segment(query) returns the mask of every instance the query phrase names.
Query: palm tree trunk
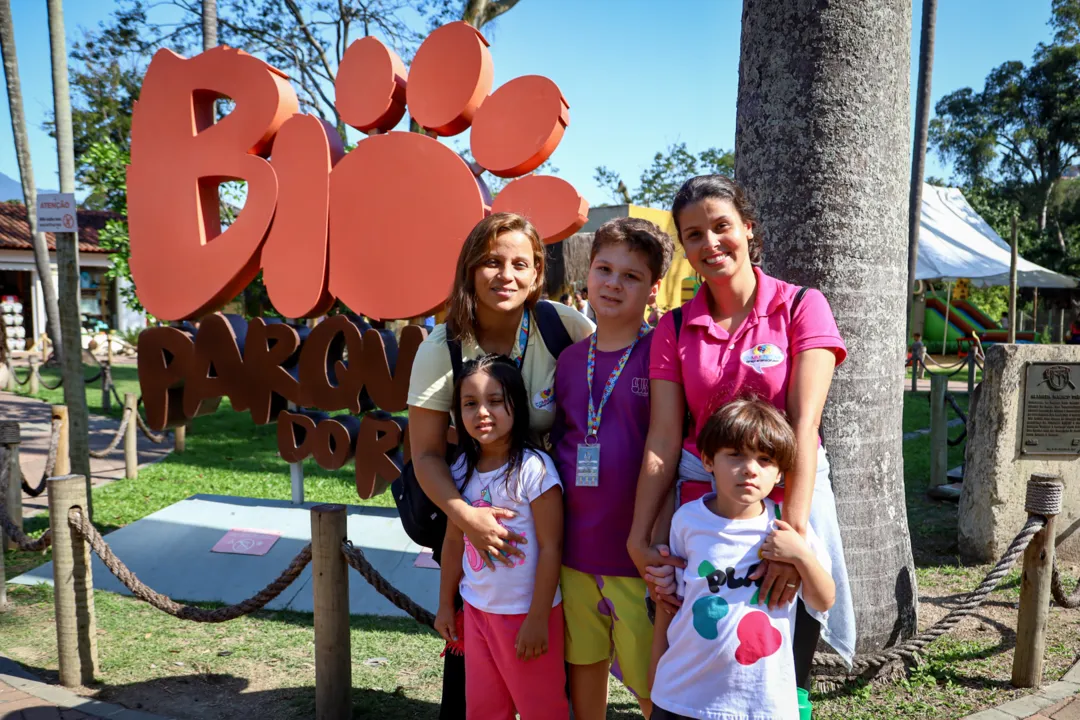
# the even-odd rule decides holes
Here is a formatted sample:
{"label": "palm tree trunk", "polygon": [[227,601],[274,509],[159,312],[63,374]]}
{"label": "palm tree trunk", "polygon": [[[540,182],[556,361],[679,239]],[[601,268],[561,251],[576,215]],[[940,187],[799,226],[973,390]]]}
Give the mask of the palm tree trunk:
{"label": "palm tree trunk", "polygon": [[36,191],[21,92],[12,15],[9,0],[0,0],[0,48],[2,52],[12,126],[21,181],[28,218],[36,269],[40,280],[46,315],[46,331],[54,349],[54,356],[61,360],[63,344],[60,329],[59,314],[56,289],[53,282],[50,260],[45,235],[37,230],[36,203]]}
{"label": "palm tree trunk", "polygon": [[[91,483],[88,442],[88,412],[81,352],[80,276],[77,238],[76,233],[55,233],[60,286],[60,315],[64,345],[68,349],[63,358],[63,386],[70,426],[70,465],[73,473],[84,475],[87,484],[88,514],[92,514]],[[54,101],[55,126],[57,141],[60,187],[61,192],[71,193],[75,192],[73,137],[62,0],[47,0]]]}
{"label": "palm tree trunk", "polygon": [[202,0],[202,23],[203,45],[204,52],[218,45],[217,0]]}
{"label": "palm tree trunk", "polygon": [[856,614],[859,651],[876,650],[912,634],[916,627],[917,593],[906,513],[902,452],[902,388],[897,378],[904,361],[905,262],[911,15],[911,0],[744,0],[736,142],[736,174],[757,199],[765,236],[766,269],[785,280],[821,289],[830,301],[850,354],[838,370],[825,412],[824,429]]}
{"label": "palm tree trunk", "polygon": [[912,309],[918,254],[918,242],[921,220],[922,192],[925,169],[933,64],[937,0],[923,0],[923,6],[916,111],[916,132],[914,142],[909,194],[908,255],[907,322],[908,332],[912,329]]}

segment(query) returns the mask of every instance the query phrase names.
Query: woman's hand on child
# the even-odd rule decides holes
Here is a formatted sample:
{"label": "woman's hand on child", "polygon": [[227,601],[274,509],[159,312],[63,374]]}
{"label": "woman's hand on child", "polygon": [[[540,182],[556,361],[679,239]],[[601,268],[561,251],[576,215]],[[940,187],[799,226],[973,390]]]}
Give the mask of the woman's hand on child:
{"label": "woman's hand on child", "polygon": [[455,612],[453,606],[445,603],[440,603],[434,622],[434,629],[448,642],[458,642],[455,623]]}
{"label": "woman's hand on child", "polygon": [[[675,572],[676,564],[646,565],[644,577],[649,589],[650,595],[658,607],[670,613],[674,613],[681,604],[681,600],[677,597],[676,592]],[[672,555],[667,545],[658,545],[654,548],[661,558],[679,561],[678,566],[685,567],[685,561]]]}
{"label": "woman's hand on child", "polygon": [[801,580],[798,567],[811,551],[802,535],[790,525],[782,520],[776,520],[774,528],[767,537],[761,549],[762,562],[750,579],[764,578],[759,595],[759,602],[763,603],[767,602],[770,609],[788,605],[795,599]]}
{"label": "woman's hand on child", "polygon": [[513,518],[516,514],[509,509],[496,507],[475,508],[464,518],[466,526],[461,529],[480,554],[489,569],[494,570],[496,560],[508,567],[514,567],[516,557],[524,557],[524,552],[513,544],[523,545],[527,542],[525,538],[499,523],[499,518]]}
{"label": "woman's hand on child", "polygon": [[526,617],[518,633],[515,644],[518,659],[527,661],[539,657],[548,651],[548,619],[539,617],[530,613]]}

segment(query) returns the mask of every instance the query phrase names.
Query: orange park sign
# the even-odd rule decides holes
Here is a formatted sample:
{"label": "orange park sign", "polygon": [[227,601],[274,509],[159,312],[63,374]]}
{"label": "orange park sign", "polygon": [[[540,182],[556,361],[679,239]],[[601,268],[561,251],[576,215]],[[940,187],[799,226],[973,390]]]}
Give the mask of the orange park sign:
{"label": "orange park sign", "polygon": [[[201,319],[197,332],[190,326],[149,328],[140,337],[139,374],[149,425],[160,430],[214,410],[223,395],[258,424],[278,421],[279,452],[291,463],[312,455],[323,468],[338,469],[355,456],[357,492],[367,498],[384,490],[408,459],[406,420],[390,414],[405,409],[412,362],[425,331],[409,325],[399,338],[364,321],[408,318],[430,313],[444,304],[453,281],[458,254],[470,229],[489,212],[510,211],[529,217],[549,244],[564,239],[585,224],[588,205],[570,184],[558,178],[530,174],[553,153],[569,122],[568,105],[554,82],[538,75],[515,78],[492,93],[492,60],[483,35],[463,22],[436,29],[421,45],[409,71],[393,51],[371,36],[354,42],[343,56],[335,83],[336,107],[343,121],[367,135],[347,154],[335,128],[312,115],[299,113],[297,96],[283,73],[251,55],[221,46],[187,60],[164,48],[153,57],[133,114],[128,190],[132,278],[141,301],[151,314],[169,321]],[[286,318],[322,316],[338,299],[358,315],[333,316],[312,329],[259,318],[250,321],[216,312],[262,272],[272,306]],[[218,185],[233,179],[247,182],[247,200],[236,221],[223,231],[219,223]],[[457,135],[471,127],[471,165],[434,137]],[[512,180],[493,201],[478,175],[484,171]],[[392,131],[407,109],[428,135]],[[214,100],[225,97],[236,103],[232,112],[214,123]],[[319,414],[342,409],[365,417]]]}

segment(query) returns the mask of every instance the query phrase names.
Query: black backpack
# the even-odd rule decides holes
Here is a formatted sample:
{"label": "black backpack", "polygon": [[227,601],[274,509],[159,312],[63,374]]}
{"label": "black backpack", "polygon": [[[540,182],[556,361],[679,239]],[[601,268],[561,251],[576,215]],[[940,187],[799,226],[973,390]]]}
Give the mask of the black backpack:
{"label": "black backpack", "polygon": [[[435,561],[440,562],[442,545],[446,530],[447,517],[443,511],[426,496],[417,479],[412,461],[403,467],[400,475],[391,485],[391,490],[404,530],[411,540],[421,546],[431,548]],[[549,353],[557,360],[563,350],[570,346],[573,342],[553,304],[547,301],[539,301],[532,311],[541,337]],[[450,355],[453,379],[455,386],[463,366],[462,348],[459,340],[448,338],[446,344]],[[452,467],[458,456],[457,446],[448,446],[446,459],[448,467]]]}

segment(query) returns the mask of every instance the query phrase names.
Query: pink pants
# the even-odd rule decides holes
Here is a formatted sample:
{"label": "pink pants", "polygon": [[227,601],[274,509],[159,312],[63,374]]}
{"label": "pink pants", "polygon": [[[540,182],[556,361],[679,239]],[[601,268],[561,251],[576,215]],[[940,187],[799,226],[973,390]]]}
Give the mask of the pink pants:
{"label": "pink pants", "polygon": [[487,613],[465,603],[465,620],[466,720],[514,720],[516,708],[523,720],[567,720],[570,711],[565,691],[564,638],[564,620],[561,604],[551,609],[548,626],[548,651],[538,658],[527,661],[517,659],[515,640],[526,615],[503,615]]}

